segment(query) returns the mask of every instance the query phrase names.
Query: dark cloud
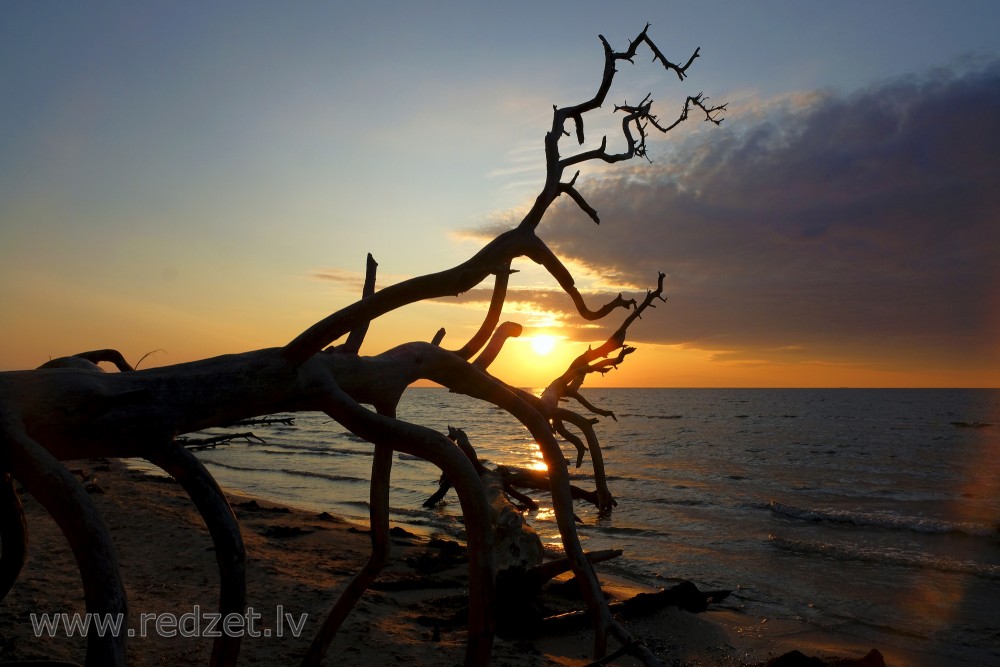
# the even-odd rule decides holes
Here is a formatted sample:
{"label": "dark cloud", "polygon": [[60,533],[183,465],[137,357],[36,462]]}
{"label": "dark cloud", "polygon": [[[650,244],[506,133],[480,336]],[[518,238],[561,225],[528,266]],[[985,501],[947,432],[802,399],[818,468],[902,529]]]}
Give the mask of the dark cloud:
{"label": "dark cloud", "polygon": [[818,94],[741,119],[739,108],[732,108],[724,127],[671,147],[653,163],[609,170],[600,178],[580,179],[577,187],[602,216],[598,228],[565,197],[554,207],[538,231],[558,252],[628,284],[654,284],[657,270],[668,273],[669,304],[635,330],[638,338],[729,351],[746,358],[781,355],[791,358],[856,359],[918,354],[939,357],[997,353],[1000,268],[1000,61],[969,72],[937,71],[925,77],[888,82],[851,95]]}
{"label": "dark cloud", "polygon": [[364,283],[364,275],[358,272],[342,269],[331,268],[318,271],[311,276],[324,281],[329,281],[361,294]]}

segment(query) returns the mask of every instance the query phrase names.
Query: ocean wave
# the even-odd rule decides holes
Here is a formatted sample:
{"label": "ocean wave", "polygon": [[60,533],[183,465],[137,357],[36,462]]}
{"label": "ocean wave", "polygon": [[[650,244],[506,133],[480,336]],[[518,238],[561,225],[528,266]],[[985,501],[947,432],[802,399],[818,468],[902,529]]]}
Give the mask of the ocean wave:
{"label": "ocean wave", "polygon": [[[606,476],[606,481],[611,482],[615,481],[630,482],[635,482],[659,484],[662,482],[652,477],[644,477],[627,475],[623,474],[619,475],[610,474]],[[578,477],[586,479],[593,477],[590,475],[581,475]],[[605,447],[603,449],[607,450],[609,448]]]}
{"label": "ocean wave", "polygon": [[337,455],[346,456],[346,453],[331,452],[323,450],[301,449],[290,451],[279,448],[280,449],[258,449],[254,450],[254,454],[277,456],[287,456],[291,455],[298,456],[326,456]]}
{"label": "ocean wave", "polygon": [[339,475],[284,468],[279,471],[289,475],[296,476],[318,478],[330,481],[339,482],[357,482],[368,483],[369,480],[352,476],[344,475]]}
{"label": "ocean wave", "polygon": [[369,441],[362,437],[356,435],[348,431],[343,431],[339,433],[338,432],[337,436],[344,439],[355,442],[370,444]]}
{"label": "ocean wave", "polygon": [[345,506],[364,508],[366,511],[370,509],[370,502],[363,500],[343,500],[338,503]]}
{"label": "ocean wave", "polygon": [[606,525],[596,524],[589,528],[605,534],[615,535],[632,536],[643,536],[664,537],[670,534],[652,529],[621,526]]}
{"label": "ocean wave", "polygon": [[681,506],[692,507],[701,507],[708,506],[712,504],[710,501],[702,499],[680,499],[658,498],[652,498],[650,499],[646,499],[645,502],[661,505]]}
{"label": "ocean wave", "polygon": [[811,522],[849,523],[855,525],[908,531],[929,534],[957,533],[977,537],[1000,537],[998,526],[965,522],[956,522],[938,519],[902,515],[884,512],[865,512],[824,508],[816,509],[800,508],[771,501],[767,507],[773,514]]}
{"label": "ocean wave", "polygon": [[330,447],[327,445],[305,444],[295,444],[285,441],[283,442],[269,442],[267,446],[289,451],[296,452],[327,451]]}
{"label": "ocean wave", "polygon": [[679,414],[659,415],[652,415],[633,413],[625,413],[618,416],[625,418],[639,418],[652,419],[669,420],[682,419],[683,415]]}
{"label": "ocean wave", "polygon": [[200,461],[204,464],[211,465],[232,470],[252,472],[275,472],[269,468],[264,468],[244,466],[240,466],[219,462],[212,459],[200,457]]}
{"label": "ocean wave", "polygon": [[277,469],[235,465],[230,463],[224,463],[208,458],[201,458],[202,463],[213,466],[243,472],[258,472],[277,473],[294,476],[325,479],[334,482],[356,482],[369,483],[368,479],[345,475],[340,475],[301,470],[286,468]]}
{"label": "ocean wave", "polygon": [[996,580],[1000,580],[1000,565],[965,560],[961,560],[920,552],[907,552],[844,544],[836,544],[805,540],[797,540],[770,535],[767,540],[771,546],[786,551],[808,555],[815,555],[840,561],[849,561],[869,563],[877,565],[891,565],[932,570],[940,572],[961,574]]}
{"label": "ocean wave", "polygon": [[371,456],[374,450],[362,450],[331,446],[322,446],[322,447],[269,442],[267,445],[268,449],[255,449],[254,453],[276,455],[287,455],[291,454],[305,456]]}

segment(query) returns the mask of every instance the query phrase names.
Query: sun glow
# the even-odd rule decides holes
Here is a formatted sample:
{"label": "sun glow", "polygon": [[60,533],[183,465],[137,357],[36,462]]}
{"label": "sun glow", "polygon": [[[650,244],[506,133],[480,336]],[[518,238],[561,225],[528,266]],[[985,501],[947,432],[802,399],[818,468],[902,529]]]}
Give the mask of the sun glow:
{"label": "sun glow", "polygon": [[557,338],[552,335],[539,334],[532,337],[530,343],[531,347],[535,354],[542,356],[547,356],[556,348]]}
{"label": "sun glow", "polygon": [[532,460],[527,464],[528,469],[541,472],[548,472],[548,467],[540,451],[535,444],[535,449],[533,452]]}

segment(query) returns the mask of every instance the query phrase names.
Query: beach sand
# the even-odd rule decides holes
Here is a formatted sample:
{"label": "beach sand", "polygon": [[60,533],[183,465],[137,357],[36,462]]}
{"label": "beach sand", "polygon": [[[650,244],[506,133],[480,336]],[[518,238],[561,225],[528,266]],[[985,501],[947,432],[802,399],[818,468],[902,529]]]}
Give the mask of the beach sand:
{"label": "beach sand", "polygon": [[[211,539],[189,499],[175,482],[128,468],[119,462],[79,461],[67,465],[95,471],[103,493],[92,494],[115,540],[127,589],[130,613],[128,625],[137,635],[128,642],[129,665],[208,665],[211,639],[160,635],[150,615],[142,637],[142,614],[174,615],[215,612],[218,592],[218,577]],[[272,636],[244,637],[239,665],[296,665],[340,591],[366,560],[370,542],[364,528],[324,514],[279,506],[233,493],[229,498],[238,514],[247,550],[248,605],[261,616],[254,629]],[[369,590],[353,611],[328,651],[326,664],[369,666],[399,664],[449,667],[462,662],[465,630],[444,628],[436,638],[433,628],[419,622],[420,615],[445,615],[462,595],[464,565],[454,564],[433,577],[440,587],[411,590]],[[634,637],[640,637],[669,665],[756,665],[796,648],[809,655],[861,657],[872,647],[796,623],[777,623],[724,609],[695,614],[671,608],[627,624]],[[85,646],[82,637],[34,637],[30,614],[84,612],[82,588],[74,561],[57,527],[30,496],[23,497],[29,528],[29,560],[17,583],[0,606],[0,661],[51,659],[84,662]],[[496,638],[493,663],[498,666],[587,665],[592,641],[589,631],[517,641]],[[436,552],[423,537],[395,537],[391,561],[378,582],[412,581],[420,578],[412,564]],[[612,596],[630,595],[638,590],[635,584],[603,575],[598,571]],[[909,664],[904,657],[886,656],[887,664]],[[294,636],[293,626],[307,614],[300,636]],[[276,611],[284,614],[279,638]],[[625,657],[614,665],[640,664]]]}

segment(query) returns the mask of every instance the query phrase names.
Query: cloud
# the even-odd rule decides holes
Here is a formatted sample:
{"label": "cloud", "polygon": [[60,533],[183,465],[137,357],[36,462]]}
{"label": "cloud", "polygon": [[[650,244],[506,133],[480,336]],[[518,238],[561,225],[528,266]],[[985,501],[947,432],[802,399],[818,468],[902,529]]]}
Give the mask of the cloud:
{"label": "cloud", "polygon": [[[604,330],[605,325],[617,326],[618,322],[593,324],[577,317],[571,299],[561,290],[510,286],[504,304],[503,319],[515,321],[529,329],[558,327],[571,340],[591,341],[608,334],[593,334],[594,330]],[[492,286],[486,287],[487,279],[482,286],[471,289],[463,293],[430,299],[432,302],[470,309],[481,316],[488,309],[493,293]],[[331,282],[340,286],[350,294],[360,295],[364,282],[364,275],[358,271],[329,268],[313,272],[312,278]],[[615,296],[584,290],[580,290],[591,307],[597,307]],[[376,290],[407,279],[412,276],[388,275],[377,279]]]}
{"label": "cloud", "polygon": [[598,228],[566,197],[556,202],[538,232],[562,256],[627,284],[654,284],[657,270],[668,273],[669,304],[634,330],[634,338],[724,351],[732,358],[887,358],[897,354],[998,354],[1000,296],[1000,60],[959,72],[944,69],[921,76],[889,81],[846,96],[827,92],[800,95],[757,107],[743,115],[733,106],[722,129],[697,133],[687,140],[657,144],[654,164],[636,164],[577,181],[578,189],[602,215]]}

